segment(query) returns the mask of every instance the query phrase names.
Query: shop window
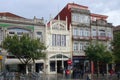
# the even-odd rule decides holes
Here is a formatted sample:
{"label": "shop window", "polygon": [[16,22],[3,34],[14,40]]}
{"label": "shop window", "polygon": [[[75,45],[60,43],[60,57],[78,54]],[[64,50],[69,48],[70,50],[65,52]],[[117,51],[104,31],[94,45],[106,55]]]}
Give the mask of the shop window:
{"label": "shop window", "polygon": [[15,34],[15,32],[9,32],[9,34]]}
{"label": "shop window", "polygon": [[51,73],[53,71],[55,71],[55,61],[50,61],[50,69]]}
{"label": "shop window", "polygon": [[22,35],[24,33],[22,32],[17,32],[17,35]]}

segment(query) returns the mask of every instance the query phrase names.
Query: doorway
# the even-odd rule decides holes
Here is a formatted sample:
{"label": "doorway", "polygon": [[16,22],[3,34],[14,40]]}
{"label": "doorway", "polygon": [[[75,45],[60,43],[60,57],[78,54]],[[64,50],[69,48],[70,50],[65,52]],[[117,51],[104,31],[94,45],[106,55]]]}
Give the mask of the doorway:
{"label": "doorway", "polygon": [[57,73],[62,73],[62,61],[57,61]]}
{"label": "doorway", "polygon": [[43,68],[44,64],[42,63],[36,63],[36,72],[41,73],[43,72],[43,70],[44,66]]}

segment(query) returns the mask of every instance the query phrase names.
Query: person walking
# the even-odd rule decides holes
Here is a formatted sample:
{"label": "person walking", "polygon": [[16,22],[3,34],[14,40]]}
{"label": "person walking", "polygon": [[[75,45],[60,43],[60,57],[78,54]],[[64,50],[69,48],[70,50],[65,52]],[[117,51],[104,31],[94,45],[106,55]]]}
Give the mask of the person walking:
{"label": "person walking", "polygon": [[82,79],[83,79],[84,73],[84,71],[82,70],[80,70],[80,74]]}
{"label": "person walking", "polygon": [[118,80],[120,79],[120,70],[119,72],[118,70],[117,75]]}
{"label": "person walking", "polygon": [[91,80],[92,78],[90,71],[87,76],[87,80]]}
{"label": "person walking", "polygon": [[66,78],[69,79],[70,77],[70,70],[67,69],[65,72]]}

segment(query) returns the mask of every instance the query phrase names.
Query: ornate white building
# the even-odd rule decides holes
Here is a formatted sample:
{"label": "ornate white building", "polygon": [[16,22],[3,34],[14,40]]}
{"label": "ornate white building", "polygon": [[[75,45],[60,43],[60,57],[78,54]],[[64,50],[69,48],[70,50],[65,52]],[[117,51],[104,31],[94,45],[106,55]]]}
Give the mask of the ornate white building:
{"label": "ornate white building", "polygon": [[71,43],[71,31],[67,29],[67,19],[66,17],[66,21],[61,20],[57,19],[59,20],[52,20],[49,22],[47,27],[46,28],[46,38],[47,54],[46,64],[45,68],[46,66],[46,71],[48,74],[52,74],[61,73],[61,70],[59,69],[63,68],[67,68],[68,64],[67,66],[67,60],[71,58],[72,58],[72,54]]}

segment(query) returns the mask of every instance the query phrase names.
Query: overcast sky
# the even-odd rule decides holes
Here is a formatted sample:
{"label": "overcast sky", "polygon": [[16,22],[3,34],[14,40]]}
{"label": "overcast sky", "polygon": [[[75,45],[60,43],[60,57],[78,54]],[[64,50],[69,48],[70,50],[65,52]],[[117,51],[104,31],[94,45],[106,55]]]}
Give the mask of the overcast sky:
{"label": "overcast sky", "polygon": [[102,14],[109,16],[108,18],[108,22],[113,23],[113,25],[120,25],[120,0],[0,0],[0,12],[10,12],[26,18],[30,18],[32,19],[35,15],[38,18],[44,17],[45,20],[49,21],[49,18],[51,14],[53,18],[54,17],[55,17],[59,11],[63,8],[64,8],[67,3],[72,3],[72,2],[82,5],[88,6],[90,11],[93,13]]}

